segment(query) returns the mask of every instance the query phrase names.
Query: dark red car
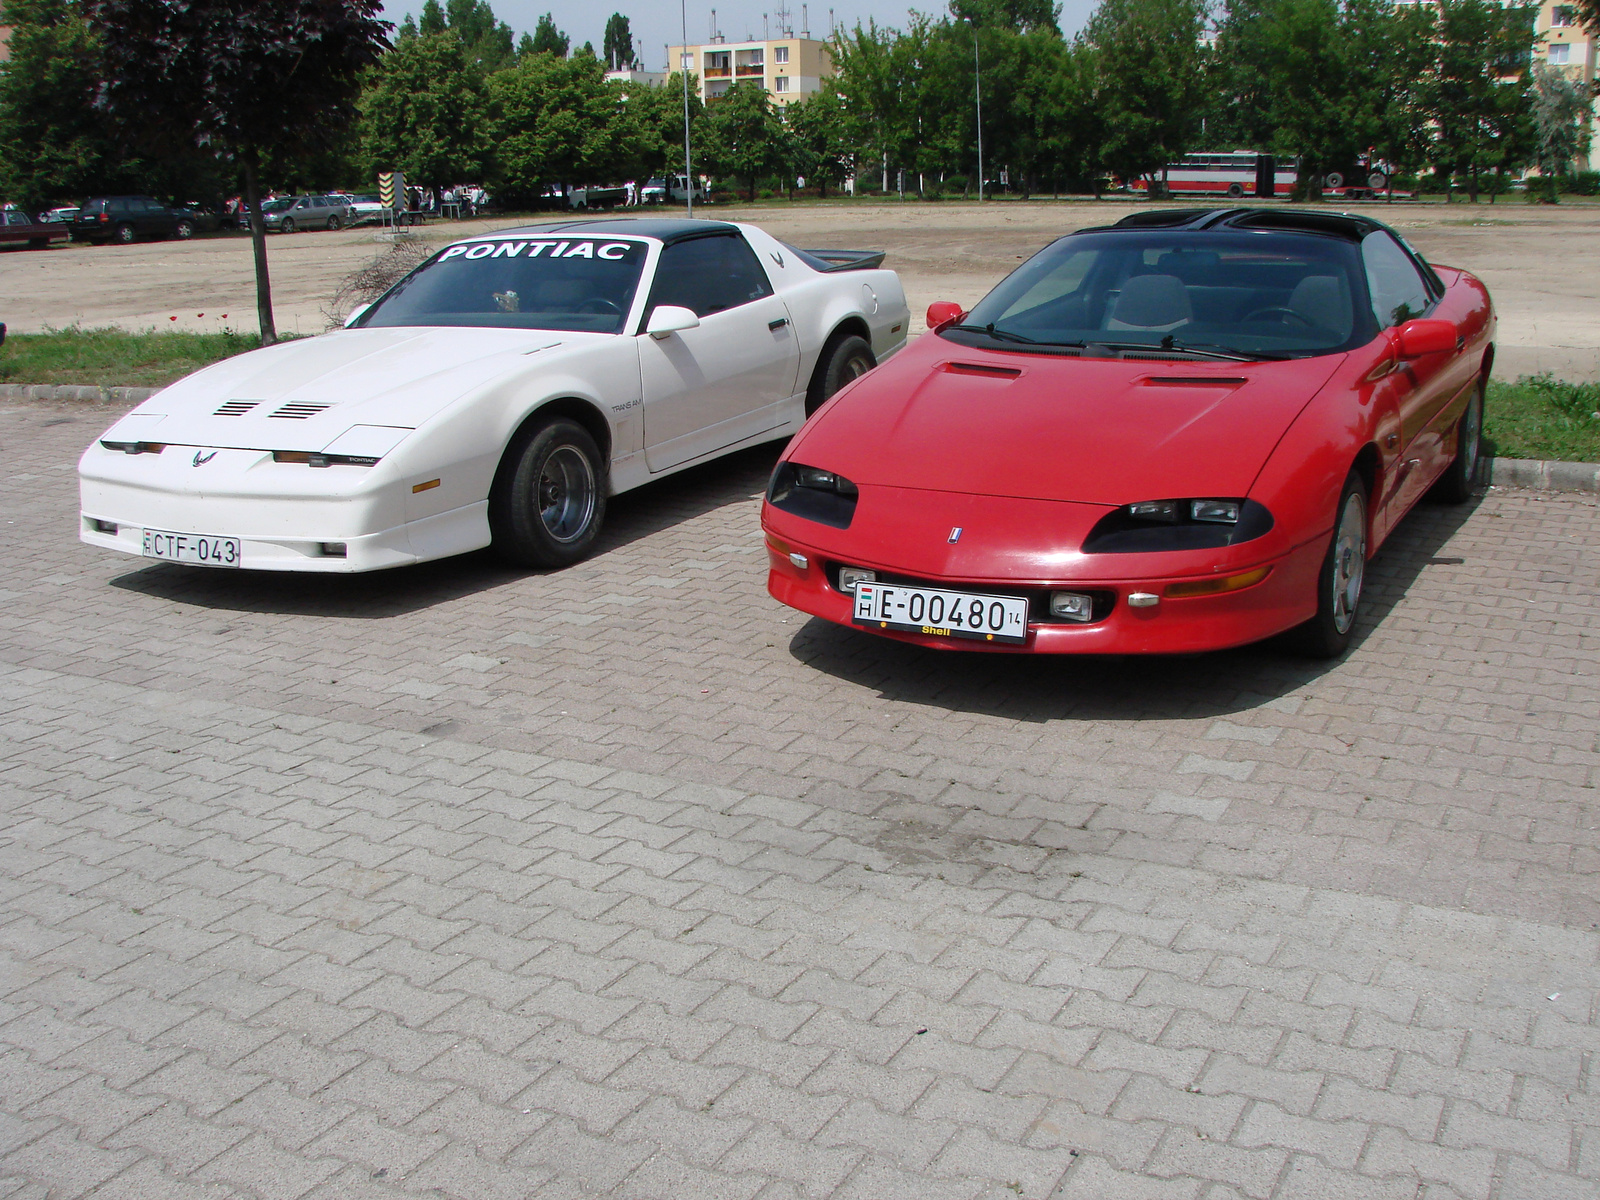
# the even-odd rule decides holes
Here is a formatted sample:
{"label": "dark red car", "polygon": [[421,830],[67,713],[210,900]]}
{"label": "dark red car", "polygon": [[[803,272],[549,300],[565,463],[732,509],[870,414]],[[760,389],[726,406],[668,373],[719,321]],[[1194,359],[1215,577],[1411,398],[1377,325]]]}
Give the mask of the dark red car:
{"label": "dark red car", "polygon": [[67,242],[70,237],[68,226],[59,222],[41,222],[32,214],[17,210],[0,211],[0,246],[24,245],[33,248],[45,248],[53,242]]}
{"label": "dark red car", "polygon": [[1293,629],[1306,651],[1332,657],[1346,648],[1359,613],[1365,563],[1410,508],[1430,489],[1454,502],[1468,498],[1477,466],[1485,385],[1493,362],[1495,319],[1485,286],[1463,270],[1430,266],[1391,229],[1358,215],[1239,208],[1150,212],[1058,239],[1017,269],[969,313],[950,303],[929,308],[930,332],[840,392],[796,435],[777,466],[761,513],[770,556],[769,592],[781,602],[832,621],[927,646],[1063,653],[1192,652],[1240,645]]}

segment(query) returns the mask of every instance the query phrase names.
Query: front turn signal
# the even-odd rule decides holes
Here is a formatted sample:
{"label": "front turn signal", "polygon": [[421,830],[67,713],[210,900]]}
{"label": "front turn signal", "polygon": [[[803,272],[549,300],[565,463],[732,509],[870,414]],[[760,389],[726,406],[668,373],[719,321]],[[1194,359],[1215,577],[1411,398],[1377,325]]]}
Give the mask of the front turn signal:
{"label": "front turn signal", "polygon": [[1214,595],[1245,589],[1261,582],[1270,574],[1271,567],[1262,567],[1250,571],[1228,576],[1204,580],[1173,583],[1166,586],[1164,593],[1167,598],[1178,598]]}

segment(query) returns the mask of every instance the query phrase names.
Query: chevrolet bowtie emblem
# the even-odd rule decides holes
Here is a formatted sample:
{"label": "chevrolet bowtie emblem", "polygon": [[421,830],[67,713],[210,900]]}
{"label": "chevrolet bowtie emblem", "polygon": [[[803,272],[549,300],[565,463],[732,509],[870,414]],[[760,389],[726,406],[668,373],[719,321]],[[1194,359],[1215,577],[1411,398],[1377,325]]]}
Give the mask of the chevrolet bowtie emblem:
{"label": "chevrolet bowtie emblem", "polygon": [[216,456],[217,450],[212,450],[208,452],[197,451],[193,458],[192,463],[193,467],[198,467],[212,460]]}
{"label": "chevrolet bowtie emblem", "polygon": [[962,533],[962,527],[953,527],[949,535],[948,540],[949,544],[954,544],[958,542]]}

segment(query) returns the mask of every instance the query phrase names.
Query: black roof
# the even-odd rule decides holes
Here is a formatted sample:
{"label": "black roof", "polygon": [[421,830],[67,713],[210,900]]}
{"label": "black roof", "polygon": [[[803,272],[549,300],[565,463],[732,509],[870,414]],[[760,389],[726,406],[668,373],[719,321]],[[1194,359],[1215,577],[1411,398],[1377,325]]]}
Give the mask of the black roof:
{"label": "black roof", "polygon": [[623,235],[653,238],[668,244],[709,233],[727,233],[736,231],[737,226],[723,221],[675,218],[640,218],[618,217],[570,220],[498,230],[479,236],[573,234],[602,237]]}
{"label": "black roof", "polygon": [[1358,214],[1286,208],[1233,208],[1199,209],[1154,209],[1133,214],[1109,226],[1095,227],[1094,231],[1124,229],[1151,229],[1201,231],[1220,229],[1271,230],[1320,234],[1357,242],[1372,232],[1387,228],[1379,222]]}

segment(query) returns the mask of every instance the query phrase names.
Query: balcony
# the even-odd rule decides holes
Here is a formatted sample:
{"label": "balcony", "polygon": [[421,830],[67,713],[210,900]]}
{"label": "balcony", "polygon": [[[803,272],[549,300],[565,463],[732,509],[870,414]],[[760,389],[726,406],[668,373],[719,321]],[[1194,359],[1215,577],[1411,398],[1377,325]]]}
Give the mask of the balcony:
{"label": "balcony", "polygon": [[702,73],[705,78],[731,78],[732,74],[732,68],[728,67],[706,67]]}
{"label": "balcony", "polygon": [[763,63],[743,64],[737,66],[736,70],[738,78],[755,78],[764,76],[765,70]]}

